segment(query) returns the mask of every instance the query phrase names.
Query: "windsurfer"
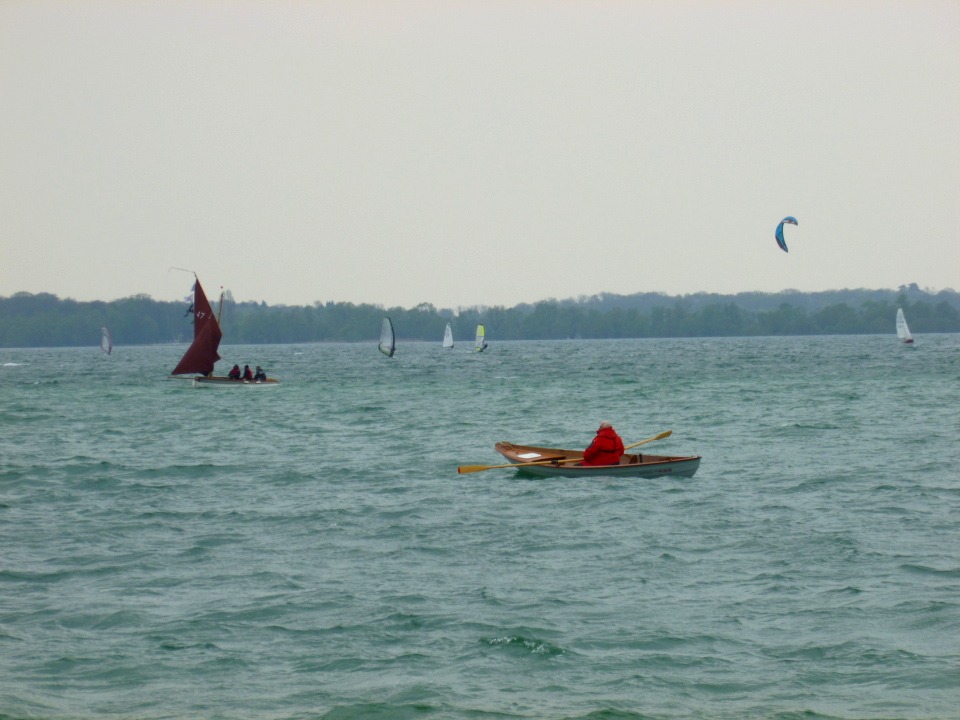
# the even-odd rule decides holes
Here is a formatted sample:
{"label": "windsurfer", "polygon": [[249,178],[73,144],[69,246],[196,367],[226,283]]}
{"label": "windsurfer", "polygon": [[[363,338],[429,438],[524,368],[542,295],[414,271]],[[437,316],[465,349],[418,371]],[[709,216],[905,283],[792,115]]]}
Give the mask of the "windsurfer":
{"label": "windsurfer", "polygon": [[584,452],[582,465],[586,466],[617,465],[624,450],[624,446],[622,440],[608,421],[602,421],[591,444]]}

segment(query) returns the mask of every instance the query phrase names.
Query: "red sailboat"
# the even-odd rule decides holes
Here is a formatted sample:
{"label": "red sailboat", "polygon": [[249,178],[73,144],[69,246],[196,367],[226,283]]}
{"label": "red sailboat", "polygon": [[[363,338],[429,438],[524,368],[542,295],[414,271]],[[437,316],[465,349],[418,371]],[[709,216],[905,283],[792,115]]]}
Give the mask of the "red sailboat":
{"label": "red sailboat", "polygon": [[[255,386],[277,384],[278,380],[270,378],[258,380],[239,380],[224,376],[217,376],[213,374],[215,362],[221,359],[218,350],[222,335],[218,317],[214,312],[198,279],[194,283],[193,313],[194,317],[194,340],[170,375],[195,374],[193,385],[234,386]],[[223,305],[223,293],[219,303],[221,310]]]}

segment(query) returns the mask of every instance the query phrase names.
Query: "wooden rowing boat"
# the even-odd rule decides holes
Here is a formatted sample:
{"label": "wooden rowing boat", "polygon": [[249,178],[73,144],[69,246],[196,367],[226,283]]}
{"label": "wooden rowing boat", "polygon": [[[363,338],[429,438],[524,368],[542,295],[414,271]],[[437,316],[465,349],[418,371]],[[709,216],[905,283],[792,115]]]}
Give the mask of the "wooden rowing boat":
{"label": "wooden rowing boat", "polygon": [[692,478],[699,466],[702,456],[668,456],[639,453],[626,453],[621,456],[619,464],[603,466],[584,466],[574,462],[562,462],[566,460],[582,458],[584,451],[521,445],[499,441],[494,448],[510,462],[521,466],[516,469],[521,472],[542,477],[629,477],[648,478],[669,475]]}

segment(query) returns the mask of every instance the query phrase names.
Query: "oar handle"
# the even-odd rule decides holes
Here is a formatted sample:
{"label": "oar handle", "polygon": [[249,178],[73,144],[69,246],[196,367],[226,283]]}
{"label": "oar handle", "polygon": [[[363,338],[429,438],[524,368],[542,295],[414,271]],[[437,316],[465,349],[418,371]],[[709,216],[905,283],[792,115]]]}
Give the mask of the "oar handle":
{"label": "oar handle", "polygon": [[542,460],[519,463],[511,463],[496,465],[476,465],[458,466],[458,474],[467,474],[491,469],[508,468],[521,468],[527,466],[553,464],[557,464],[582,460],[582,457],[575,457],[571,458]]}

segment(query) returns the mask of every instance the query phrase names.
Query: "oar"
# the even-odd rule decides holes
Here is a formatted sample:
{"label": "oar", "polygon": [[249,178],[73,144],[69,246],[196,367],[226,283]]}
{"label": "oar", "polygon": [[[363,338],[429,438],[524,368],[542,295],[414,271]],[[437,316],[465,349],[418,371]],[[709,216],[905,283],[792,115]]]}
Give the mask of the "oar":
{"label": "oar", "polygon": [[654,441],[664,439],[672,434],[672,430],[668,430],[663,432],[662,432],[657,435],[647,439],[638,442],[625,447],[624,450],[625,451],[644,444]]}
{"label": "oar", "polygon": [[[522,463],[511,463],[496,465],[474,465],[458,466],[458,474],[467,474],[491,469],[508,468],[517,468],[534,465],[552,464],[554,463],[559,464],[578,461],[582,460],[582,457],[574,457],[561,460],[548,460],[534,461]],[[630,445],[625,447],[623,451],[654,441],[666,438],[672,434],[672,430],[667,430],[657,435]]]}

